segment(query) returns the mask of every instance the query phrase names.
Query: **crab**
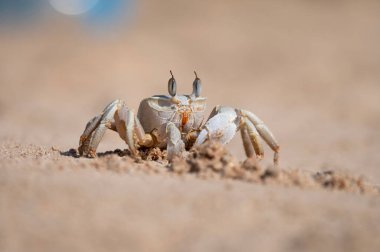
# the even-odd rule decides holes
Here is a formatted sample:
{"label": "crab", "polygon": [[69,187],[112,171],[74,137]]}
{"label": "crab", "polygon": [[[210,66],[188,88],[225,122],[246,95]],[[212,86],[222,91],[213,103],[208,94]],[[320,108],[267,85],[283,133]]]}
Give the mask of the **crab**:
{"label": "crab", "polygon": [[95,157],[97,148],[106,130],[109,129],[117,132],[126,143],[133,156],[139,156],[139,148],[151,148],[158,147],[167,150],[167,158],[170,163],[176,157],[182,158],[184,152],[207,141],[217,141],[223,144],[227,144],[239,130],[240,131],[245,152],[248,158],[262,159],[264,155],[263,147],[259,137],[265,141],[274,152],[274,165],[278,166],[279,152],[279,146],[272,133],[262,120],[253,113],[247,110],[217,105],[204,124],[204,117],[207,99],[201,96],[201,81],[195,72],[195,79],[193,83],[193,92],[189,95],[176,95],[177,84],[172,72],[170,71],[171,77],[168,82],[168,95],[155,95],[141,101],[136,115],[133,109],[128,108],[126,102],[120,99],[115,100],[105,107],[102,113],[92,118],[87,124],[83,133],[80,138],[78,151],[81,156]]}

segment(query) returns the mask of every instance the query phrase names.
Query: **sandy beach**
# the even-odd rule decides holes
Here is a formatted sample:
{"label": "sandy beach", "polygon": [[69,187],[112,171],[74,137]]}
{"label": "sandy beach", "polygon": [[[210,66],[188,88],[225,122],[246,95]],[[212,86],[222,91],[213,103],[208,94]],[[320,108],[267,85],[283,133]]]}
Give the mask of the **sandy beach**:
{"label": "sandy beach", "polygon": [[[200,1],[182,2],[165,0],[136,2],[136,12],[130,22],[105,34],[98,34],[87,30],[75,21],[59,15],[46,22],[25,27],[1,27],[0,36],[0,251],[380,251],[380,211],[380,70],[380,4],[375,1],[217,1]],[[168,163],[163,152],[157,151],[137,160],[130,156],[127,146],[115,132],[107,131],[94,159],[79,157],[76,151],[80,137],[88,120],[100,113],[109,102],[120,98],[137,111],[141,99],[157,94],[166,94],[170,69],[175,73],[179,93],[191,94],[194,69],[202,80],[202,93],[208,100],[206,117],[217,104],[247,109],[258,115],[274,133],[281,147],[279,170],[272,170],[272,151],[265,145],[265,158],[259,163],[246,161],[239,133],[228,146],[206,145],[190,153],[187,159]]]}

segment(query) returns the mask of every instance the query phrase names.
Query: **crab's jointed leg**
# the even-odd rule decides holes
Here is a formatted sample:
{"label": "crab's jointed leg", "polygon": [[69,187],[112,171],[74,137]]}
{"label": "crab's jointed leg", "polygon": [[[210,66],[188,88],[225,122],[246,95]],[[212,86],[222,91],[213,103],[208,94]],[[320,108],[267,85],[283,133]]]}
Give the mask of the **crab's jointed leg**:
{"label": "crab's jointed leg", "polygon": [[280,147],[273,134],[260,118],[256,116],[256,115],[249,111],[241,109],[240,112],[242,116],[248,118],[250,122],[252,122],[253,125],[259,134],[274,152],[274,156],[273,160],[275,165],[278,165],[279,155],[279,151]]}
{"label": "crab's jointed leg", "polygon": [[246,128],[242,128],[240,131],[242,139],[244,149],[247,157],[250,158],[255,156],[255,152],[254,150],[248,134],[248,132]]}
{"label": "crab's jointed leg", "polygon": [[274,137],[272,132],[269,129],[264,123],[263,121],[259,119],[256,115],[249,111],[245,110],[240,110],[242,115],[242,116],[246,117],[253,123],[260,135],[264,140],[271,148],[274,151],[279,148],[278,144]]}
{"label": "crab's jointed leg", "polygon": [[[242,118],[242,125],[241,132],[243,143],[247,156],[247,157],[251,157],[255,154],[258,159],[262,159],[264,155],[264,151],[261,143],[259,138],[259,134],[254,126],[251,121],[250,121],[246,118]],[[247,151],[249,147],[251,151]],[[253,146],[253,150],[252,149]]]}
{"label": "crab's jointed leg", "polygon": [[115,100],[106,107],[102,113],[89,121],[80,139],[78,151],[81,156],[83,155],[91,157],[96,157],[96,150],[107,128],[116,131],[119,135],[128,145],[133,155],[137,155],[137,145],[143,145],[149,147],[153,144],[153,139],[151,135],[145,133],[138,119],[135,115],[133,111],[128,109],[124,101],[120,100]]}
{"label": "crab's jointed leg", "polygon": [[133,111],[128,109],[124,103],[123,102],[115,115],[115,123],[116,129],[120,137],[126,142],[129,147],[132,154],[136,155],[137,153],[136,145],[134,137],[134,133],[136,128],[135,120],[135,116]]}
{"label": "crab's jointed leg", "polygon": [[98,115],[91,119],[87,124],[85,130],[80,138],[80,146],[78,149],[80,155],[83,155],[84,152],[88,153],[89,151],[90,142],[92,138],[95,129],[99,124],[101,119],[101,115]]}
{"label": "crab's jointed leg", "polygon": [[243,117],[242,120],[242,131],[244,127],[247,131],[247,134],[250,141],[252,145],[257,158],[261,159],[264,155],[264,151],[259,137],[260,136],[257,130],[251,121],[246,118]]}
{"label": "crab's jointed leg", "polygon": [[85,131],[83,133],[80,138],[79,146],[78,150],[80,155],[83,155],[91,157],[96,157],[96,150],[101,140],[104,135],[106,128],[112,129],[112,124],[113,126],[114,121],[113,117],[117,109],[117,107],[120,101],[119,100],[115,100],[108,105],[101,114],[97,116],[90,120],[86,127]]}

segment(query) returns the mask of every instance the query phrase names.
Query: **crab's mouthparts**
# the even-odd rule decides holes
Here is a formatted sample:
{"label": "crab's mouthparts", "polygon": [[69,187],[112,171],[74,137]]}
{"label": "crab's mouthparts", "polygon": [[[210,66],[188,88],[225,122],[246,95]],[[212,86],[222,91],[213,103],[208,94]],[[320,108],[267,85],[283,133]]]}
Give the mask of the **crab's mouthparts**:
{"label": "crab's mouthparts", "polygon": [[189,119],[189,113],[185,111],[185,112],[182,113],[182,117],[181,124],[183,128],[187,123]]}

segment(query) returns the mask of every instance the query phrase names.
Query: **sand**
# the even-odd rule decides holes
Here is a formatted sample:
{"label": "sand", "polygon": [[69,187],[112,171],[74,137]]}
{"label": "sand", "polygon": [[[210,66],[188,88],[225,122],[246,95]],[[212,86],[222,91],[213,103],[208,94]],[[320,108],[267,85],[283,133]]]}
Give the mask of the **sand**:
{"label": "sand", "polygon": [[[138,4],[133,22],[105,35],[86,31],[74,21],[62,16],[51,17],[50,22],[24,27],[0,28],[0,251],[307,251],[379,251],[380,213],[380,116],[380,32],[380,4],[375,1],[272,1],[258,1],[220,2],[194,1],[186,3],[165,1],[143,1]],[[78,157],[76,149],[86,122],[101,111],[113,99],[120,98],[137,111],[140,99],[155,94],[166,94],[170,68],[176,76],[179,93],[190,93],[194,68],[203,82],[202,94],[208,98],[208,114],[217,103],[248,109],[260,116],[274,133],[281,146],[279,170],[272,167],[272,151],[266,147],[263,161],[245,160],[239,133],[226,147],[211,142],[187,153],[186,158],[167,163],[165,151],[157,149],[141,151],[141,158],[132,158],[125,144],[114,132],[107,132],[94,159]]]}

